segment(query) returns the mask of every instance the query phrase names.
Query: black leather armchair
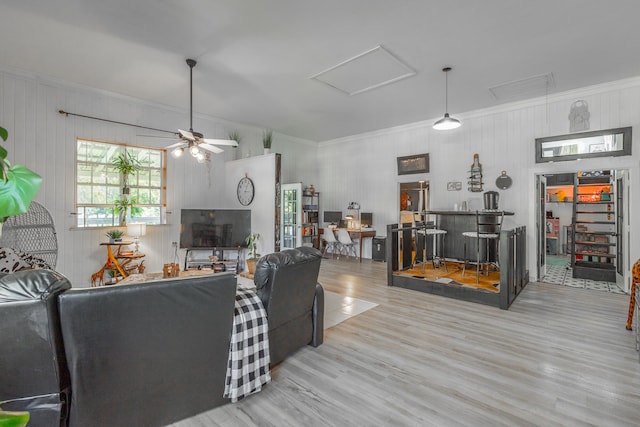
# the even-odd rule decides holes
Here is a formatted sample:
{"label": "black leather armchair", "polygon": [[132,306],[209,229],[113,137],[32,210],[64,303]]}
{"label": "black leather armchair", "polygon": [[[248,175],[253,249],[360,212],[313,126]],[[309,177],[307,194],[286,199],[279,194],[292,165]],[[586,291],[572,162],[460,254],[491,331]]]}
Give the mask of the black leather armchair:
{"label": "black leather armchair", "polygon": [[51,270],[28,270],[7,274],[1,274],[0,281],[0,400],[3,410],[25,410],[30,412],[30,427],[47,426],[66,426],[67,408],[70,381],[64,354],[57,301],[58,294],[70,288],[71,284],[65,277]]}
{"label": "black leather armchair", "polygon": [[254,280],[258,294],[266,310],[269,326],[269,341],[271,365],[273,366],[281,362],[287,355],[308,344],[316,347],[323,343],[324,293],[321,285],[317,282],[321,260],[321,252],[316,249],[308,247],[300,247],[266,255],[259,260],[254,275]]}

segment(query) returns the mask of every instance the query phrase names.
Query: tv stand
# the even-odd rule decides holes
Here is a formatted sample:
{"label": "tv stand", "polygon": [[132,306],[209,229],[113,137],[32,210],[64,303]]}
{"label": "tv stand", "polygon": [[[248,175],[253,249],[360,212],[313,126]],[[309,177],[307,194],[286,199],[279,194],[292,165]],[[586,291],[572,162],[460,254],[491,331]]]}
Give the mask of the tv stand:
{"label": "tv stand", "polygon": [[[228,271],[236,273],[240,273],[243,269],[244,261],[244,248],[240,247],[214,247],[212,248],[187,248],[185,254],[184,271],[191,270],[201,270]],[[237,254],[234,260],[228,258],[231,253]],[[213,261],[208,257],[217,256],[219,261]],[[226,251],[227,256],[224,255]]]}

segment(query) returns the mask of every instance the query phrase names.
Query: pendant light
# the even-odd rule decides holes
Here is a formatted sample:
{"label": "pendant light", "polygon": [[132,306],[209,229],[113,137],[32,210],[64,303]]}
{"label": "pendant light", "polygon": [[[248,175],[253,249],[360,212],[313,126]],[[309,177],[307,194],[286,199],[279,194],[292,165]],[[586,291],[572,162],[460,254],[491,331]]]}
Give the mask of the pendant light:
{"label": "pendant light", "polygon": [[448,130],[455,129],[461,126],[461,122],[458,120],[449,116],[448,109],[448,83],[447,72],[451,71],[451,67],[446,67],[441,70],[445,73],[445,113],[443,118],[437,121],[433,125],[433,129],[440,130]]}

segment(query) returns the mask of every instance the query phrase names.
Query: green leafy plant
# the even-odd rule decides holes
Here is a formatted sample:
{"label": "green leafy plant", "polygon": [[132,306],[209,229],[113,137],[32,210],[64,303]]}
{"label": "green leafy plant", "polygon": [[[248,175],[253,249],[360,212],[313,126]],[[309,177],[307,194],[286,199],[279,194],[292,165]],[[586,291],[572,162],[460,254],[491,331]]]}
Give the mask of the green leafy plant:
{"label": "green leafy plant", "polygon": [[5,427],[22,427],[26,426],[30,418],[29,412],[23,411],[5,411],[0,408],[0,426]]}
{"label": "green leafy plant", "polygon": [[107,237],[109,237],[110,240],[114,240],[115,241],[122,239],[124,232],[120,230],[116,229],[115,230],[111,230],[105,233]]}
{"label": "green leafy plant", "polygon": [[121,225],[126,225],[127,212],[129,212],[132,218],[142,213],[142,208],[135,206],[137,202],[135,198],[130,198],[124,195],[121,199],[116,199],[114,202],[114,209],[115,213],[119,214],[121,221]]}
{"label": "green leafy plant", "polygon": [[250,233],[245,240],[246,244],[250,251],[251,257],[248,259],[256,259],[260,257],[260,256],[257,252],[257,242],[260,238],[261,237],[259,233]]}
{"label": "green leafy plant", "polygon": [[[42,179],[39,175],[22,165],[12,165],[7,159],[8,152],[4,147],[0,146],[0,163],[2,170],[2,174],[0,182],[0,224],[7,217],[27,212],[31,202],[37,193],[42,183]],[[8,137],[8,131],[0,126],[0,137],[5,142]]]}
{"label": "green leafy plant", "polygon": [[271,130],[266,130],[264,131],[263,132],[263,147],[266,149],[270,149],[272,144],[272,140],[273,134]]}
{"label": "green leafy plant", "polygon": [[128,187],[128,180],[129,176],[139,171],[142,167],[140,161],[136,158],[133,157],[126,152],[120,154],[112,160],[112,164],[117,171],[122,176],[124,185],[123,190],[123,194],[129,194]]}
{"label": "green leafy plant", "polygon": [[235,130],[228,133],[228,139],[236,141],[239,145],[240,143],[242,138],[237,130]]}

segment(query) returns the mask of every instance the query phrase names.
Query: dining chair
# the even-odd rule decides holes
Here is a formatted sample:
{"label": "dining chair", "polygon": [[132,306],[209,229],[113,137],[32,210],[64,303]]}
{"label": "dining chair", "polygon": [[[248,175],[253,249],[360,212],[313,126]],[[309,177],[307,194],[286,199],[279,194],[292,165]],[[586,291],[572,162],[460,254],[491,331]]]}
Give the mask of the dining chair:
{"label": "dining chair", "polygon": [[341,244],[336,238],[331,228],[324,228],[323,231],[322,237],[324,241],[324,246],[322,254],[323,258],[330,247],[331,249],[332,260],[336,253],[340,254],[341,250]]}
{"label": "dining chair", "polygon": [[347,230],[340,228],[338,231],[338,240],[340,244],[340,254],[344,249],[346,255],[348,259],[352,252],[354,257],[357,257],[355,246],[355,244],[351,238]]}

